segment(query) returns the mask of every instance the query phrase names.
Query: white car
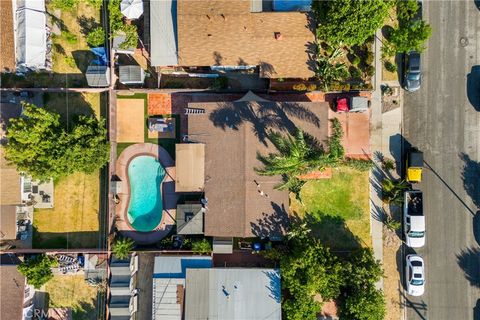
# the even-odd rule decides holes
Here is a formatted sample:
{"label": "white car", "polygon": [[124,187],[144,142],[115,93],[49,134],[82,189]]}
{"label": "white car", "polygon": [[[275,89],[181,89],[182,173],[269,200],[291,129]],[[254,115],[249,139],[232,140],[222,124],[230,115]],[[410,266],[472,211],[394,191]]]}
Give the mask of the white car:
{"label": "white car", "polygon": [[414,248],[419,248],[424,246],[425,242],[425,218],[423,210],[423,196],[422,191],[414,190],[404,192],[404,228],[405,238],[407,246]]}
{"label": "white car", "polygon": [[420,296],[424,294],[425,288],[425,269],[424,260],[418,255],[413,254],[411,255],[407,255],[406,260],[406,275],[407,293],[412,296]]}

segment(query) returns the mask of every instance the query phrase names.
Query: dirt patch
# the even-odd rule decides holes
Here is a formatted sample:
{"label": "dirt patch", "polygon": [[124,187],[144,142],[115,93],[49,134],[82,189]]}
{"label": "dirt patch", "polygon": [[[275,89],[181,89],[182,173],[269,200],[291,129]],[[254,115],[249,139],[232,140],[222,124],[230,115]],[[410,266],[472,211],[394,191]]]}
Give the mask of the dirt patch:
{"label": "dirt patch", "polygon": [[388,230],[384,229],[383,263],[384,273],[385,276],[384,281],[384,291],[386,303],[386,310],[387,310],[385,318],[387,320],[396,320],[400,319],[401,309],[401,302],[400,298],[401,294],[401,281],[397,258],[402,243],[396,234]]}
{"label": "dirt patch", "polygon": [[144,129],[145,125],[144,112],[144,105],[145,101],[142,99],[117,99],[117,142],[144,142]]}

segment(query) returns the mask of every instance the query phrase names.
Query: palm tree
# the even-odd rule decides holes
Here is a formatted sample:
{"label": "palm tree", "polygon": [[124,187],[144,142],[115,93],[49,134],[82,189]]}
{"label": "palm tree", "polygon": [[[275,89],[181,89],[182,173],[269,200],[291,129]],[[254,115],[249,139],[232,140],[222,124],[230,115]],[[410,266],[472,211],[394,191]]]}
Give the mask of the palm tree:
{"label": "palm tree", "polygon": [[385,178],[382,182],[382,198],[385,203],[390,203],[396,205],[401,205],[403,198],[403,192],[409,188],[409,183],[404,180],[394,180],[389,178]]}
{"label": "palm tree", "polygon": [[113,245],[112,250],[116,257],[121,260],[126,259],[130,253],[133,249],[134,248],[135,242],[130,238],[121,237],[116,240],[115,241]]}
{"label": "palm tree", "polygon": [[338,81],[346,77],[348,71],[346,65],[343,63],[335,63],[335,60],[343,55],[344,53],[340,48],[336,48],[329,56],[321,55],[318,49],[317,61],[316,76],[322,83],[324,87],[324,90],[328,91],[330,86],[334,81]]}

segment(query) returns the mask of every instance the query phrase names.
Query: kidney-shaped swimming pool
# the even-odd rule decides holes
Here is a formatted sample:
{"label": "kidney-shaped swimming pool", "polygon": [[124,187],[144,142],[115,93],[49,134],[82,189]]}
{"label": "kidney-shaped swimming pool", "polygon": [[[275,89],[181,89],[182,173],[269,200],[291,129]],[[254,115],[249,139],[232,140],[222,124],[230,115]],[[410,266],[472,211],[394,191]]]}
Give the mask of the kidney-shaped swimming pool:
{"label": "kidney-shaped swimming pool", "polygon": [[137,156],[131,160],[128,166],[128,173],[130,188],[130,199],[128,209],[128,219],[132,227],[136,230],[142,232],[148,232],[154,230],[158,225],[162,218],[162,211],[163,207],[162,203],[161,184],[165,175],[165,170],[157,160],[152,156]]}

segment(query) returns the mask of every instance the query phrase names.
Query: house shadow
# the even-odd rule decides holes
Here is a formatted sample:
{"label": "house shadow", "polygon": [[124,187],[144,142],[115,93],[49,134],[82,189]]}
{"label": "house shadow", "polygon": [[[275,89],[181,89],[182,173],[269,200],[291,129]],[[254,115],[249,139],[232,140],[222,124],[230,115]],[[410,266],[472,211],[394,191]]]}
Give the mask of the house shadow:
{"label": "house shadow", "polygon": [[457,262],[460,267],[464,272],[465,278],[469,281],[470,285],[480,289],[480,248],[467,248],[463,250],[462,249],[461,253],[457,254]]}
{"label": "house shadow", "polygon": [[[480,65],[477,65],[472,67],[471,71],[467,76],[466,92],[468,100],[473,107],[476,111],[480,111]],[[480,3],[480,0],[476,0],[479,1]]]}
{"label": "house shadow", "polygon": [[317,127],[320,127],[320,119],[315,113],[296,102],[284,102],[282,103],[269,101],[261,103],[254,102],[242,103],[221,103],[218,108],[210,113],[209,118],[215,126],[225,130],[229,128],[233,130],[239,130],[242,125],[247,122],[252,124],[254,133],[260,142],[267,146],[268,134],[270,130],[276,130],[293,134],[297,127],[291,118],[295,118],[312,124]]}
{"label": "house shadow", "polygon": [[33,225],[33,248],[37,249],[94,249],[96,250],[103,249],[104,245],[103,238],[99,231],[88,231],[66,232],[41,232]]}

